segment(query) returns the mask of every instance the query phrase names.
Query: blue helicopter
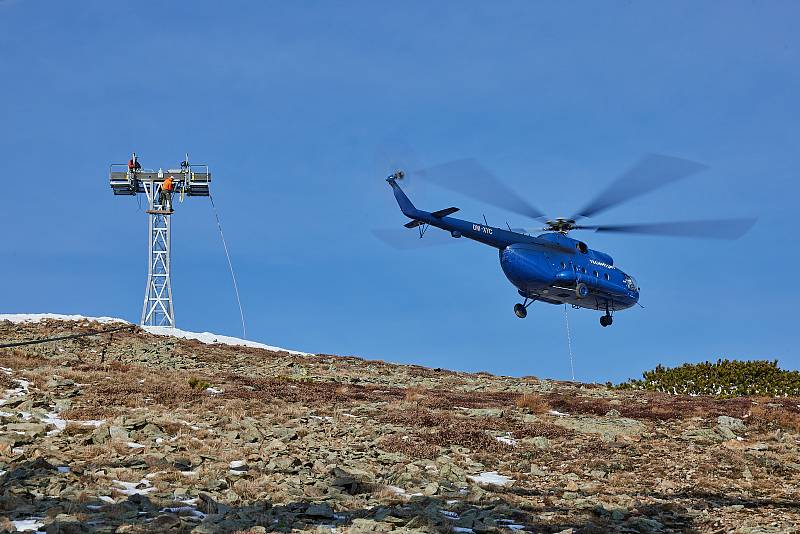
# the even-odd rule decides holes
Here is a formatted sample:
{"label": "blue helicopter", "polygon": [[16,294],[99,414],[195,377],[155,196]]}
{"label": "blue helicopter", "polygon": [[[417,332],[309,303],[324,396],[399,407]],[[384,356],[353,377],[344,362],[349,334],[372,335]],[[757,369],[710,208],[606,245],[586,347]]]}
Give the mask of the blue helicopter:
{"label": "blue helicopter", "polygon": [[635,278],[617,267],[610,255],[590,248],[585,242],[571,238],[568,233],[574,230],[727,239],[736,239],[746,233],[755,222],[754,218],[615,225],[586,225],[576,223],[580,219],[594,216],[612,207],[703,170],[705,166],[688,160],[662,155],[649,155],[644,158],[571,217],[550,219],[515,193],[474,160],[468,158],[413,172],[419,178],[522,215],[544,221],[540,236],[524,229],[500,228],[450,217],[460,209],[452,207],[430,212],[417,209],[398,184],[408,177],[401,169],[386,178],[403,214],[411,220],[404,227],[418,229],[420,238],[424,237],[428,227],[432,226],[449,232],[452,238],[466,238],[498,249],[501,269],[524,300],[514,305],[514,311],[518,318],[527,317],[527,308],[535,301],[558,305],[563,304],[605,312],[599,319],[603,328],[612,324],[614,312],[632,307],[638,303],[641,291]]}

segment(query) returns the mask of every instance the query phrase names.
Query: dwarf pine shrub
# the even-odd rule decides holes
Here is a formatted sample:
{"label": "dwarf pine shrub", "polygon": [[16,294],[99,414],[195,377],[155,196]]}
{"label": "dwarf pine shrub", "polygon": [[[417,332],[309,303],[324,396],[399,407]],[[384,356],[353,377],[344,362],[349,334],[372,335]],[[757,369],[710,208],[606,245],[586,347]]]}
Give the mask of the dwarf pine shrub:
{"label": "dwarf pine shrub", "polygon": [[655,369],[644,372],[641,380],[632,379],[614,387],[618,389],[658,391],[673,394],[713,395],[728,397],[739,396],[800,396],[800,372],[783,370],[778,367],[777,360],[771,361],[760,360],[744,361],[720,359],[713,363],[708,361],[696,364],[684,364],[678,367],[668,368],[658,365]]}
{"label": "dwarf pine shrub", "polygon": [[204,390],[210,387],[211,385],[210,383],[196,377],[192,377],[187,380],[189,386],[193,389],[198,390]]}

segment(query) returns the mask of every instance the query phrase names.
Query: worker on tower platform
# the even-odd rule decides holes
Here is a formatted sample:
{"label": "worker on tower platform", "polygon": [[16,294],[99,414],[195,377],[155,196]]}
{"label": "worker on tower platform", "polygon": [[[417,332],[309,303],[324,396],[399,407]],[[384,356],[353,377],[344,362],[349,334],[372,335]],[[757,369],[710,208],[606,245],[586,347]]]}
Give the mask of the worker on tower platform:
{"label": "worker on tower platform", "polygon": [[173,212],[172,203],[172,194],[174,187],[174,180],[173,176],[168,176],[162,184],[160,194],[160,203],[162,204],[162,208],[166,211]]}
{"label": "worker on tower platform", "polygon": [[135,172],[141,170],[141,166],[135,153],[134,152],[131,158],[128,163],[128,168],[129,172]]}

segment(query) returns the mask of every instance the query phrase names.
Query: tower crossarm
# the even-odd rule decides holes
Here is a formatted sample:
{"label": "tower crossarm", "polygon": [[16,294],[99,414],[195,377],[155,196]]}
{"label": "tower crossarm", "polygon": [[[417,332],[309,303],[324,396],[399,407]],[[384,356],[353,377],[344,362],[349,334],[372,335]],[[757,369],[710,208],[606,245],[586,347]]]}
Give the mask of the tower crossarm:
{"label": "tower crossarm", "polygon": [[145,184],[148,183],[160,185],[168,176],[172,176],[175,184],[175,191],[183,193],[187,196],[208,196],[211,179],[211,173],[207,165],[201,164],[192,164],[179,169],[155,170],[141,169],[133,171],[128,169],[127,164],[112,164],[109,169],[109,181],[112,192],[116,195],[135,195],[139,193],[145,193]]}

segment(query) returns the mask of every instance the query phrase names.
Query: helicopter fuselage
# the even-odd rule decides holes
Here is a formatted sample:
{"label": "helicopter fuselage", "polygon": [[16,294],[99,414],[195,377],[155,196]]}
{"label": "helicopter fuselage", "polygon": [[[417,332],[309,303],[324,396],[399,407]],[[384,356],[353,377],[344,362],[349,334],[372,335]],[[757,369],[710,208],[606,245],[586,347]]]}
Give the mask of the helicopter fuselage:
{"label": "helicopter fuselage", "polygon": [[391,176],[387,180],[392,188],[401,211],[413,221],[407,227],[430,225],[449,232],[452,237],[471,239],[498,249],[501,267],[506,277],[518,290],[519,294],[527,299],[553,304],[569,304],[579,307],[600,310],[608,313],[632,307],[638,302],[639,290],[634,279],[615,266],[612,257],[602,252],[589,249],[586,244],[559,232],[549,232],[534,236],[450,217],[442,214],[455,212],[456,208],[433,212],[417,210]]}

